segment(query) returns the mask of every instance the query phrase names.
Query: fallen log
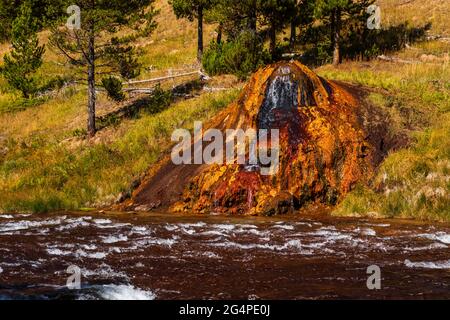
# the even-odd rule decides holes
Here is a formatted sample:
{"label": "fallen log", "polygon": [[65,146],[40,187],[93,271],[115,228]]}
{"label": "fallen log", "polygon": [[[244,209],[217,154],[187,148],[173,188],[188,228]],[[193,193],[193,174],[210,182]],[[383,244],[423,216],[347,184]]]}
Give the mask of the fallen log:
{"label": "fallen log", "polygon": [[191,72],[185,73],[160,77],[149,79],[133,81],[129,81],[122,84],[127,85],[140,84],[156,82],[160,82],[165,80],[169,80],[177,78],[195,75],[204,76],[204,74],[199,70]]}
{"label": "fallen log", "polygon": [[379,60],[391,62],[402,63],[407,64],[411,64],[418,63],[418,61],[414,61],[401,59],[393,57],[385,56],[386,55],[381,55],[376,58]]}

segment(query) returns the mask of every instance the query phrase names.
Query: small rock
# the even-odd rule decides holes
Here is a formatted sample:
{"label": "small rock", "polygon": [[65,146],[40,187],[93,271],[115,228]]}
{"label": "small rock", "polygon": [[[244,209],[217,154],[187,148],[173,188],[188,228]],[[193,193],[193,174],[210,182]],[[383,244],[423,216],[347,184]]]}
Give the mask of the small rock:
{"label": "small rock", "polygon": [[136,212],[148,212],[152,210],[147,206],[145,205],[139,205],[141,206],[137,206],[134,210]]}
{"label": "small rock", "polygon": [[153,202],[150,204],[150,208],[153,209],[159,208],[162,204],[163,203],[159,200],[155,202]]}

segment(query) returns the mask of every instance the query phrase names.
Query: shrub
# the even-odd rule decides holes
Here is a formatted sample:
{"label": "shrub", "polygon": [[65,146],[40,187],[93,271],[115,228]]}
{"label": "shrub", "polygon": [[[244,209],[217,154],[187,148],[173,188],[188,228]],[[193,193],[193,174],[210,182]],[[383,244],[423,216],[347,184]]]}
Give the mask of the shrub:
{"label": "shrub", "polygon": [[149,100],[147,105],[143,109],[145,113],[150,114],[156,114],[168,108],[173,101],[173,95],[171,91],[167,91],[163,90],[159,84],[155,87],[155,88]]}
{"label": "shrub", "polygon": [[123,89],[122,84],[122,82],[118,78],[110,76],[102,79],[102,85],[108,93],[108,97],[117,102],[122,102],[125,98],[125,96],[122,90]]}
{"label": "shrub", "polygon": [[210,47],[205,53],[203,57],[203,66],[206,72],[211,75],[226,74],[233,74],[241,79],[245,79],[251,73],[269,61],[270,61],[270,54],[263,48],[263,44],[257,36],[250,32],[242,32],[237,38],[236,40],[220,44],[213,42]]}

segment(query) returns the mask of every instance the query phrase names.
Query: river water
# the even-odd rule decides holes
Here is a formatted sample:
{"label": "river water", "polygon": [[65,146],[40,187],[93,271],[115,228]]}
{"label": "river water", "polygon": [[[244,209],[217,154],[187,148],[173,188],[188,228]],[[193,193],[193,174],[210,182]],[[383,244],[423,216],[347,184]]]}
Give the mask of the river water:
{"label": "river water", "polygon": [[[403,298],[450,298],[450,225],[429,225],[398,221],[339,219],[326,217],[240,218],[209,216],[182,217],[160,214],[146,215],[55,214],[51,215],[0,215],[0,299],[251,299],[309,299],[378,298],[382,299]],[[381,290],[368,290],[367,285],[367,268],[372,265],[380,266],[381,273]],[[74,265],[81,269],[81,290],[69,290],[66,285],[68,277],[67,268]]]}

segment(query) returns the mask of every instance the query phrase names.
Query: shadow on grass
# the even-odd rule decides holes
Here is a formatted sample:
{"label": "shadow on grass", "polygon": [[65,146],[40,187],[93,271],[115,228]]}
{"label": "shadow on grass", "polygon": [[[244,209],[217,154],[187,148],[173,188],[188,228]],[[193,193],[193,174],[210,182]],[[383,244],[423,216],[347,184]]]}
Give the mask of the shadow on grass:
{"label": "shadow on grass", "polygon": [[187,99],[195,97],[195,94],[201,90],[204,83],[199,80],[194,80],[189,82],[179,85],[170,90],[163,90],[160,86],[156,86],[154,90],[151,94],[139,97],[131,103],[119,109],[104,116],[97,118],[97,131],[101,130],[107,127],[119,125],[124,119],[134,119],[139,118],[141,114],[145,114],[150,115],[159,113],[168,108],[171,104],[180,99]]}
{"label": "shadow on grass", "polygon": [[[411,27],[406,22],[398,25],[378,30],[370,30],[365,27],[360,27],[350,26],[342,32],[343,36],[340,43],[341,55],[341,59],[346,60],[370,60],[382,54],[390,53],[404,49],[409,44],[426,40],[427,31],[431,29],[431,22],[421,27]],[[310,66],[318,66],[332,62],[332,43],[328,34],[326,26],[313,26],[302,35],[300,42],[305,49],[302,55],[297,57],[303,63]]]}

